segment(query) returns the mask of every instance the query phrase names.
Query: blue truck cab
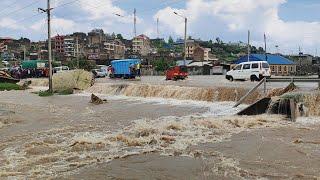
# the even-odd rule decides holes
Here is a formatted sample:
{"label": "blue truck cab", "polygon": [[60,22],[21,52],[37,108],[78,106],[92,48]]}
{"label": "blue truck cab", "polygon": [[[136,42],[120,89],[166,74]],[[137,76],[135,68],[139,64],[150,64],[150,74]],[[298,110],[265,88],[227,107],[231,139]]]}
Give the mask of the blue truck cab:
{"label": "blue truck cab", "polygon": [[121,60],[113,60],[111,63],[111,64],[114,69],[114,77],[117,78],[135,78],[136,74],[130,72],[130,64],[134,65],[136,68],[136,66],[138,63],[141,64],[141,60],[139,59],[125,59]]}

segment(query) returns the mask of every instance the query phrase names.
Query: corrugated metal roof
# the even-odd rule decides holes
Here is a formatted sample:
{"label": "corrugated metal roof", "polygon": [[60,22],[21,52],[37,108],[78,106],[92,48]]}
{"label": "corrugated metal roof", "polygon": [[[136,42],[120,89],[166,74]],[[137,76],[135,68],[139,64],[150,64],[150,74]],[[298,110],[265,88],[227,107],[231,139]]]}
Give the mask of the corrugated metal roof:
{"label": "corrugated metal roof", "polygon": [[[278,55],[268,54],[267,55],[267,62],[271,65],[294,65],[294,63],[288,59]],[[266,56],[263,54],[250,54],[250,61],[266,61]],[[245,56],[240,59],[234,62],[234,64],[239,64],[243,62],[247,62],[248,56]]]}
{"label": "corrugated metal roof", "polygon": [[177,61],[176,62],[177,66],[189,65],[193,60],[186,60],[184,65],[184,60],[179,60]]}
{"label": "corrugated metal roof", "polygon": [[191,67],[192,67],[196,66],[201,67],[204,65],[211,65],[210,62],[194,62],[186,66]]}

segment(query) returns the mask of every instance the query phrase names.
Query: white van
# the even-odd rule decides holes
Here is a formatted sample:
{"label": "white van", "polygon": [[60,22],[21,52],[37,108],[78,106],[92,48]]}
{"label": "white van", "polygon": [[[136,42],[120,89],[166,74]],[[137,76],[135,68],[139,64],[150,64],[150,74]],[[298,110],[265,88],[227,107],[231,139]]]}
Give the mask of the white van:
{"label": "white van", "polygon": [[227,72],[226,76],[226,80],[227,79],[231,81],[236,80],[246,80],[250,79],[252,81],[258,81],[264,78],[264,77],[269,78],[271,77],[271,71],[269,65],[266,61],[253,61],[249,62],[245,62],[241,63],[236,66],[231,70]]}
{"label": "white van", "polygon": [[55,67],[54,70],[57,74],[58,73],[65,71],[69,71],[69,67],[65,66],[61,66],[59,67]]}

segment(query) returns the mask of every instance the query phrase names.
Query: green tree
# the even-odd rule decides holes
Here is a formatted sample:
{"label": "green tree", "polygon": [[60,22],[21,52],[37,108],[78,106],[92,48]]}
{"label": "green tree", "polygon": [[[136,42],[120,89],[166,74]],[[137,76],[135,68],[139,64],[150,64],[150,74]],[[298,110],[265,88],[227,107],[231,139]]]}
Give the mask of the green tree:
{"label": "green tree", "polygon": [[158,61],[156,61],[155,66],[155,70],[158,71],[163,72],[167,70],[170,66],[171,65],[173,64],[171,63],[169,63],[164,57],[160,57],[162,58],[158,59]]}
{"label": "green tree", "polygon": [[221,44],[222,41],[221,41],[219,37],[217,37],[216,40],[217,43],[220,44]]}
{"label": "green tree", "polygon": [[116,35],[117,39],[122,40],[123,40],[123,36],[120,34],[118,34]]}
{"label": "green tree", "polygon": [[113,32],[111,36],[112,39],[115,39],[116,37],[115,33]]}
{"label": "green tree", "polygon": [[188,40],[192,40],[193,39],[191,35],[190,37],[189,35]]}
{"label": "green tree", "polygon": [[[79,69],[83,69],[87,71],[90,71],[95,68],[96,65],[94,61],[87,60],[86,58],[82,57],[80,58],[79,59]],[[77,60],[78,59],[74,58],[68,63],[68,67],[72,69],[77,69]]]}
{"label": "green tree", "polygon": [[261,47],[258,48],[259,53],[264,53],[264,49]]}
{"label": "green tree", "polygon": [[173,45],[174,43],[174,41],[172,37],[170,36],[169,35],[168,43],[169,45]]}

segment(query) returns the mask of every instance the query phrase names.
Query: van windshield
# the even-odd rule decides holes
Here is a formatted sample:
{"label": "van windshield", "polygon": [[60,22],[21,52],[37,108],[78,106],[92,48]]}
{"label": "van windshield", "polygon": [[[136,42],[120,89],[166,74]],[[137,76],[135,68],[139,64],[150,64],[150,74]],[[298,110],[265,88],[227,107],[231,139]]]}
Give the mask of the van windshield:
{"label": "van windshield", "polygon": [[262,67],[265,69],[269,69],[269,64],[267,63],[262,63]]}

